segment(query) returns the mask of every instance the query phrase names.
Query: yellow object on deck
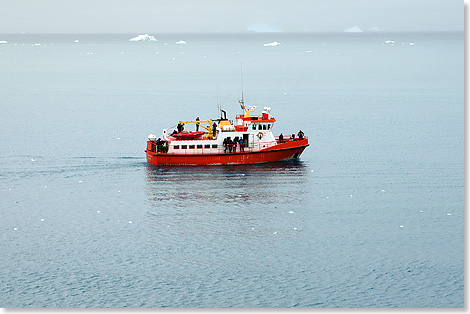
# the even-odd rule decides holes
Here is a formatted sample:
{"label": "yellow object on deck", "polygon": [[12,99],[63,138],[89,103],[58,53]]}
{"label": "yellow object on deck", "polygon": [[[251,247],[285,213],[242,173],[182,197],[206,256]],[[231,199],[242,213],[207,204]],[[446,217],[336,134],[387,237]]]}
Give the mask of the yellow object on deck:
{"label": "yellow object on deck", "polygon": [[[180,121],[181,124],[192,123],[194,123],[198,125],[207,130],[208,130],[208,137],[212,137],[213,136],[212,127],[212,120],[193,120],[191,121]],[[207,127],[201,124],[202,123],[209,123],[209,127]]]}

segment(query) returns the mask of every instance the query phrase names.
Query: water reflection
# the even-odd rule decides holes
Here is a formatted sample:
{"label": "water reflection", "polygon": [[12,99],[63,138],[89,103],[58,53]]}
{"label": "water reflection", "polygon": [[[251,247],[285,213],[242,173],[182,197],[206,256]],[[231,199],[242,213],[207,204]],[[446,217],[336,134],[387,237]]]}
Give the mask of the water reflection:
{"label": "water reflection", "polygon": [[179,208],[186,207],[241,206],[267,204],[297,203],[302,201],[308,191],[307,176],[308,171],[306,163],[301,161],[284,162],[254,165],[249,165],[214,167],[188,167],[148,166],[146,171],[147,191],[147,200],[152,207]]}

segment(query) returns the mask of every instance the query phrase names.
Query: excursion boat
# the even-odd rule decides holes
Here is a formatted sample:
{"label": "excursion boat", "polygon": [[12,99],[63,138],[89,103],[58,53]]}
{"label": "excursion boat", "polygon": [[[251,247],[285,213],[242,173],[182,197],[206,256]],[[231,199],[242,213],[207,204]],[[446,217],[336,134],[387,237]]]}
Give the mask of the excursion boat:
{"label": "excursion boat", "polygon": [[[261,116],[250,115],[256,110],[256,106],[247,109],[242,101],[239,101],[245,114],[237,115],[234,121],[229,121],[226,116],[226,112],[222,109],[220,119],[185,121],[180,121],[176,129],[163,129],[162,137],[157,139],[152,133],[148,137],[146,153],[147,162],[153,165],[221,165],[254,164],[298,159],[308,145],[308,139],[301,130],[297,133],[286,137],[282,135],[275,137],[272,132],[276,120],[270,113],[271,107],[264,107]],[[189,132],[184,130],[184,124],[196,124],[196,131]],[[205,130],[199,132],[199,127]]]}

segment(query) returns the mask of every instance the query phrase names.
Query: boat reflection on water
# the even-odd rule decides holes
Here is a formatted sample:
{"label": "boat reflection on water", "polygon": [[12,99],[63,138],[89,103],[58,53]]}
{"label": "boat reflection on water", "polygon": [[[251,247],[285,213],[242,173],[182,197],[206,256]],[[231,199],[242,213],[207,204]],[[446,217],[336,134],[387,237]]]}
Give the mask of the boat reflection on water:
{"label": "boat reflection on water", "polygon": [[199,207],[203,208],[251,206],[274,204],[295,204],[301,202],[308,190],[307,164],[302,161],[287,161],[281,162],[253,165],[223,166],[216,167],[212,166],[197,167],[193,166],[182,167],[160,166],[147,166],[147,199],[152,207],[169,209],[174,208]]}

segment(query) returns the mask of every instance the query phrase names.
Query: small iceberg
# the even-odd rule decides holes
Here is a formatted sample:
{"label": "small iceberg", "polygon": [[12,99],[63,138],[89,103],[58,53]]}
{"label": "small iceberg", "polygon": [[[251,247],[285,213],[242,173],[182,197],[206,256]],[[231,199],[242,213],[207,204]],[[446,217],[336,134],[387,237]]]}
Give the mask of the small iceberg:
{"label": "small iceberg", "polygon": [[129,41],[157,41],[157,39],[153,36],[146,34],[142,34],[144,35],[139,35],[133,38],[129,39]]}
{"label": "small iceberg", "polygon": [[5,41],[0,41],[0,44],[7,44],[9,42]]}
{"label": "small iceberg", "polygon": [[79,43],[79,40],[75,40],[74,43]]}
{"label": "small iceberg", "polygon": [[177,42],[175,43],[177,44],[186,44],[186,41],[182,40],[181,40]]}
{"label": "small iceberg", "polygon": [[393,44],[396,42],[392,40],[388,40],[384,42],[386,43],[384,44]]}
{"label": "small iceberg", "polygon": [[264,44],[265,47],[272,46],[279,46],[280,44],[279,42],[275,41],[273,42]]}
{"label": "small iceberg", "polygon": [[357,26],[353,26],[355,27],[351,27],[343,30],[345,31],[343,32],[364,32]]}

